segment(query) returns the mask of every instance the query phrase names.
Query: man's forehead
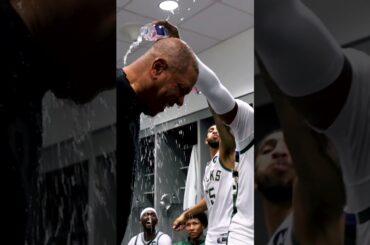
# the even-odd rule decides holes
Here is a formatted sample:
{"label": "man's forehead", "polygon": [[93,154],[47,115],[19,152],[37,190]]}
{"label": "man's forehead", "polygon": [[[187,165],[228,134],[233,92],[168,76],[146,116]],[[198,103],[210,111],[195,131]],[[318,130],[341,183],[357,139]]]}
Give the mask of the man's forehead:
{"label": "man's forehead", "polygon": [[258,145],[257,151],[258,150],[259,150],[265,145],[269,142],[276,141],[283,141],[285,142],[284,136],[282,131],[278,130],[280,131],[277,131],[270,133],[263,138]]}
{"label": "man's forehead", "polygon": [[213,125],[209,127],[208,130],[216,129],[216,125]]}
{"label": "man's forehead", "polygon": [[264,137],[264,138],[261,143],[263,144],[264,143],[272,139],[279,140],[284,140],[284,136],[282,131],[275,131],[277,132],[273,132]]}
{"label": "man's forehead", "polygon": [[200,220],[199,219],[194,217],[195,218],[189,218],[186,223],[196,222],[200,222]]}

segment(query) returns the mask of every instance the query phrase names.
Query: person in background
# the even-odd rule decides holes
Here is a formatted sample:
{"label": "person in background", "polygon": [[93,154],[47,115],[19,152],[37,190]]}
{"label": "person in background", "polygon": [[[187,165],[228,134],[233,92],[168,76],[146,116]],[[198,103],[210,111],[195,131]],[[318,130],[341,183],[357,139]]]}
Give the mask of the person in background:
{"label": "person in background", "polygon": [[[196,85],[197,89],[205,95],[208,101],[216,123],[221,139],[221,144],[219,158],[214,158],[210,166],[209,176],[205,173],[204,189],[206,197],[206,201],[199,203],[182,214],[174,221],[173,226],[175,230],[181,229],[187,218],[208,208],[209,214],[209,227],[206,239],[206,244],[222,243],[237,244],[254,244],[254,169],[252,156],[253,152],[254,126],[254,109],[247,103],[240,100],[235,100],[227,89],[220,81],[216,74],[197,57],[197,61],[199,68],[199,76]],[[213,174],[221,173],[225,172],[224,177],[226,178],[214,178]],[[168,23],[162,24],[169,30],[176,28]],[[225,171],[230,171],[228,175]],[[223,183],[218,181],[222,179]]]}
{"label": "person in background", "polygon": [[269,75],[285,97],[302,117],[309,127],[325,136],[334,146],[338,154],[339,161],[343,175],[343,179],[346,190],[346,212],[354,221],[358,244],[370,244],[370,195],[368,195],[370,187],[370,132],[369,128],[370,116],[369,96],[370,92],[370,57],[365,53],[359,50],[342,48],[338,42],[318,17],[301,0],[257,0],[255,6],[256,12],[255,29],[255,48]]}
{"label": "person in background", "polygon": [[[158,222],[157,213],[155,209],[150,207],[147,207],[141,212],[140,217],[140,222],[143,228],[143,232],[142,232],[131,238],[128,244],[129,245],[172,245],[172,241],[170,237],[166,234],[160,231],[156,230],[156,226]],[[124,245],[123,242],[122,245]]]}
{"label": "person in background", "polygon": [[[263,64],[259,63],[260,69],[278,115],[282,130],[275,131],[266,135],[258,144],[255,155],[255,172],[256,188],[263,196],[263,206],[267,231],[270,238],[269,245],[280,244],[284,245],[297,244],[344,244],[345,232],[343,209],[345,204],[345,194],[341,170],[338,163],[337,154],[332,144],[324,135],[314,131],[308,126],[303,118],[294,108],[268,75]],[[256,60],[260,62],[258,55]]]}
{"label": "person in background", "polygon": [[208,221],[207,216],[204,212],[201,212],[191,217],[186,221],[185,228],[188,234],[188,239],[184,240],[174,243],[174,245],[203,245],[205,244],[205,240],[204,231],[206,229],[208,225]]}

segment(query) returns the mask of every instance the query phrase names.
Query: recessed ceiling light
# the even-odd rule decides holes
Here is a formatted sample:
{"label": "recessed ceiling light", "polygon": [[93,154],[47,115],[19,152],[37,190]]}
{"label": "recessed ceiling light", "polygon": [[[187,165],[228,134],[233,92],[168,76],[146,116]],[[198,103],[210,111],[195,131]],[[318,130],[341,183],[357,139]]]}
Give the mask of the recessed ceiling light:
{"label": "recessed ceiling light", "polygon": [[175,1],[164,1],[160,3],[159,6],[162,10],[171,11],[177,8],[178,7],[178,3]]}

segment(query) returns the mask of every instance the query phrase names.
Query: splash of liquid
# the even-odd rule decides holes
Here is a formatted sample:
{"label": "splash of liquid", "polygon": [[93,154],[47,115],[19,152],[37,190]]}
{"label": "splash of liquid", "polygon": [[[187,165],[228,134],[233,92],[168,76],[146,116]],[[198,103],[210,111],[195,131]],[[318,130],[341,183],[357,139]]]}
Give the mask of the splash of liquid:
{"label": "splash of liquid", "polygon": [[142,34],[139,34],[139,35],[136,41],[133,42],[130,46],[125,55],[123,59],[123,66],[127,65],[126,64],[128,55],[136,48],[138,47],[143,40]]}

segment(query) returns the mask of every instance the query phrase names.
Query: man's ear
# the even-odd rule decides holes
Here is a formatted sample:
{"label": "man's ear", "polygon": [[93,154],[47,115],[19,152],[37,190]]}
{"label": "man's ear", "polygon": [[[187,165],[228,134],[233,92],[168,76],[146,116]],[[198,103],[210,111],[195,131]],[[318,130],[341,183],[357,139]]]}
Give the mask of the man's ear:
{"label": "man's ear", "polygon": [[153,75],[159,75],[160,73],[168,68],[168,65],[166,60],[162,58],[157,58],[157,60],[156,58],[152,64],[152,71]]}

